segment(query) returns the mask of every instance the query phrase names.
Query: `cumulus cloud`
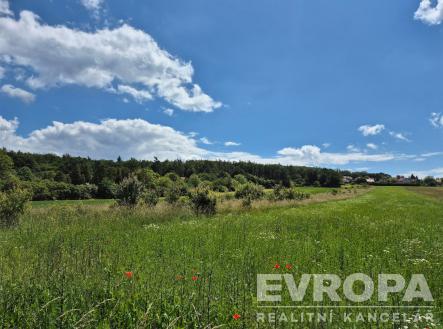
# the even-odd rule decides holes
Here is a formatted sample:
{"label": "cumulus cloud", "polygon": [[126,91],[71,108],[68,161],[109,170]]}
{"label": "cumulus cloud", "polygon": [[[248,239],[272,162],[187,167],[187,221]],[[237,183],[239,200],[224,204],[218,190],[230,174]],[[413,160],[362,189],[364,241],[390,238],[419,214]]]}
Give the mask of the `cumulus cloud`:
{"label": "cumulus cloud", "polygon": [[9,3],[8,0],[0,0],[0,16],[4,15],[8,16],[13,15],[13,14],[9,7]]}
{"label": "cumulus cloud", "polygon": [[434,6],[431,0],[421,0],[419,7],[414,14],[414,18],[430,25],[436,25],[441,23],[443,19],[443,0],[437,0],[437,2]]}
{"label": "cumulus cloud", "polygon": [[150,95],[160,97],[182,110],[197,112],[211,112],[222,105],[203,92],[201,88],[193,82],[194,69],[190,63],[186,63],[163,50],[149,34],[125,24],[115,29],[104,29],[91,32],[87,32],[63,26],[52,26],[44,24],[35,14],[29,11],[22,11],[18,19],[6,16],[0,17],[0,55],[7,56],[10,65],[29,70],[33,73],[25,81],[32,89],[48,88],[72,84],[87,87],[99,88],[108,91],[115,92],[115,84],[140,102],[150,99]]}
{"label": "cumulus cloud", "polygon": [[344,165],[353,162],[377,162],[393,160],[397,157],[391,154],[373,154],[371,155],[359,152],[339,153],[332,153],[322,152],[319,147],[312,145],[306,145],[299,148],[285,148],[277,153],[282,156],[282,163],[302,165],[306,165],[317,166],[322,164],[339,165]]}
{"label": "cumulus cloud", "polygon": [[26,103],[30,103],[34,101],[35,99],[35,95],[27,91],[17,87],[15,87],[9,84],[5,84],[7,85],[3,85],[0,89],[0,93],[1,92],[6,95],[13,98],[17,98]]}
{"label": "cumulus cloud", "polygon": [[127,85],[118,85],[117,90],[117,92],[123,94],[127,94],[133,97],[134,100],[138,103],[142,103],[153,98],[149,91],[143,90],[137,90],[137,89]]}
{"label": "cumulus cloud", "polygon": [[374,125],[363,125],[358,128],[358,129],[364,136],[377,135],[381,133],[385,128],[386,127],[382,124],[378,124]]}
{"label": "cumulus cloud", "polygon": [[80,121],[69,123],[54,122],[45,128],[32,131],[27,137],[17,134],[19,123],[17,119],[7,120],[0,116],[0,147],[28,152],[64,154],[79,156],[108,159],[114,159],[119,155],[126,159],[133,157],[140,159],[152,159],[156,156],[160,159],[216,159],[230,161],[252,161],[260,163],[279,163],[289,165],[320,166],[332,166],[343,165],[353,162],[374,162],[394,160],[400,157],[390,154],[376,154],[370,155],[358,152],[340,153],[322,153],[319,147],[312,145],[305,145],[299,148],[285,148],[277,152],[275,156],[266,158],[246,152],[214,152],[199,146],[194,134],[185,134],[170,127],[151,123],[141,119],[131,119],[123,120],[109,119],[96,123]]}
{"label": "cumulus cloud", "polygon": [[443,127],[443,115],[441,113],[437,113],[433,112],[435,113],[431,113],[431,118],[429,119],[432,126],[437,127]]}
{"label": "cumulus cloud", "polygon": [[240,143],[239,143],[231,141],[228,141],[223,144],[228,147],[235,146],[239,146],[242,144]]}
{"label": "cumulus cloud", "polygon": [[31,132],[28,137],[22,137],[16,134],[18,123],[17,119],[9,121],[1,118],[0,123],[0,140],[1,146],[18,150],[42,153],[69,154],[81,156],[92,156],[96,158],[115,158],[118,154],[125,158],[135,157],[145,159],[152,159],[156,156],[162,159],[194,159],[204,157],[205,150],[196,147],[196,141],[169,127],[153,124],[141,119],[121,120],[110,119],[97,123],[79,121],[72,123],[53,122],[51,126]]}

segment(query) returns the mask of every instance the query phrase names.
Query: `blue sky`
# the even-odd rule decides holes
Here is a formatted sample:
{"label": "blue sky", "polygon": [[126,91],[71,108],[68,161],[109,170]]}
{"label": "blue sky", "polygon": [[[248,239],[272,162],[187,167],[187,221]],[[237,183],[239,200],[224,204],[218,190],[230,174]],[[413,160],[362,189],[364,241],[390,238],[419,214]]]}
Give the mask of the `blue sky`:
{"label": "blue sky", "polygon": [[439,81],[443,71],[443,1],[434,4],[428,1],[305,1],[297,0],[263,1],[154,0],[150,1],[72,0],[60,1],[0,0],[0,146],[34,152],[68,153],[96,158],[134,157],[139,158],[198,158],[240,160],[386,172],[393,174],[417,173],[443,176],[443,95]]}

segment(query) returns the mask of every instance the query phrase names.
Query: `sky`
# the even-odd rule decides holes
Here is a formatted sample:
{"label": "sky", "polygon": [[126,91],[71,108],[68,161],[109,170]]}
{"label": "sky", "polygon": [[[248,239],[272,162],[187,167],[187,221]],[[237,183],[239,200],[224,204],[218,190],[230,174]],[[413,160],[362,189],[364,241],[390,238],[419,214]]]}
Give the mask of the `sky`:
{"label": "sky", "polygon": [[109,0],[0,0],[0,147],[29,152],[79,155],[99,159],[133,158],[142,159],[215,159],[314,166],[374,172],[443,176],[443,95],[440,82],[443,70],[443,0],[373,1],[239,0],[129,0],[125,1]]}

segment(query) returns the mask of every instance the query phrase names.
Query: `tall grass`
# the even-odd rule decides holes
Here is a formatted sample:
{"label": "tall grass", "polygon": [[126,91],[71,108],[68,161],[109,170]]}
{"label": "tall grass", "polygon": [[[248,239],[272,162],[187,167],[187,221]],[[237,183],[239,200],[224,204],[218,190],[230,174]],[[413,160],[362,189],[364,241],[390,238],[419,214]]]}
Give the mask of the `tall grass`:
{"label": "tall grass", "polygon": [[[381,273],[398,273],[407,276],[413,273],[425,273],[435,300],[434,314],[441,316],[443,297],[443,246],[442,203],[413,193],[401,188],[376,188],[353,199],[290,207],[260,208],[249,211],[225,212],[213,217],[196,217],[186,210],[177,212],[172,208],[127,210],[114,208],[72,207],[56,207],[29,212],[17,229],[0,231],[0,328],[168,328],[202,328],[223,325],[232,328],[256,328],[256,273],[334,273],[342,276],[358,272],[374,275]],[[393,328],[392,324],[363,324],[357,328]],[[327,328],[354,328],[355,324],[327,324]],[[318,323],[308,323],[298,328],[320,328],[326,326]],[[273,269],[277,262],[282,265],[291,264],[293,269]],[[233,314],[241,314],[241,319],[233,320]],[[394,299],[389,302],[397,306],[400,300]],[[131,279],[125,272],[132,272]],[[272,325],[260,324],[264,328]]]}

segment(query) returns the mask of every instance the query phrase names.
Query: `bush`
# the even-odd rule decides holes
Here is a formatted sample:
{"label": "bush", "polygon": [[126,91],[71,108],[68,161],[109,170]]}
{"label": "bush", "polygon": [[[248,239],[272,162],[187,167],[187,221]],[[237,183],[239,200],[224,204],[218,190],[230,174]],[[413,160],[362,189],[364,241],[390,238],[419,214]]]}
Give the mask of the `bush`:
{"label": "bush", "polygon": [[151,189],[144,191],[141,197],[142,202],[148,206],[151,207],[155,207],[159,201],[159,197],[157,192],[155,190]]}
{"label": "bush", "polygon": [[165,200],[170,204],[174,204],[178,202],[180,198],[181,194],[181,190],[180,189],[176,184],[172,184],[168,189],[165,194]]}
{"label": "bush", "polygon": [[275,201],[290,200],[302,200],[310,198],[310,194],[306,193],[290,188],[284,188],[281,186],[277,186],[273,191],[270,198]]}
{"label": "bush", "polygon": [[264,190],[262,186],[252,183],[248,183],[241,185],[235,193],[235,197],[238,199],[243,199],[242,203],[243,207],[248,208],[252,207],[252,202],[253,200],[257,200],[263,198],[264,194]]}
{"label": "bush", "polygon": [[18,189],[11,190],[4,192],[0,192],[0,222],[1,226],[6,227],[10,227],[18,224],[19,217],[23,214],[26,208],[26,203],[31,199],[31,195],[28,190]]}
{"label": "bush", "polygon": [[241,184],[240,186],[235,193],[235,197],[238,199],[245,199],[256,200],[261,199],[264,195],[264,190],[262,186],[252,183]]}
{"label": "bush", "polygon": [[132,207],[137,204],[143,192],[143,185],[135,176],[131,176],[124,179],[118,186],[116,194],[117,201],[119,205],[124,206],[128,206]]}
{"label": "bush", "polygon": [[104,198],[113,199],[115,196],[117,188],[117,186],[113,181],[108,178],[104,178],[98,185],[97,196],[100,198]]}
{"label": "bush", "polygon": [[191,193],[190,200],[192,207],[193,211],[198,215],[214,215],[216,212],[216,198],[210,195],[208,189],[197,189],[195,192]]}

